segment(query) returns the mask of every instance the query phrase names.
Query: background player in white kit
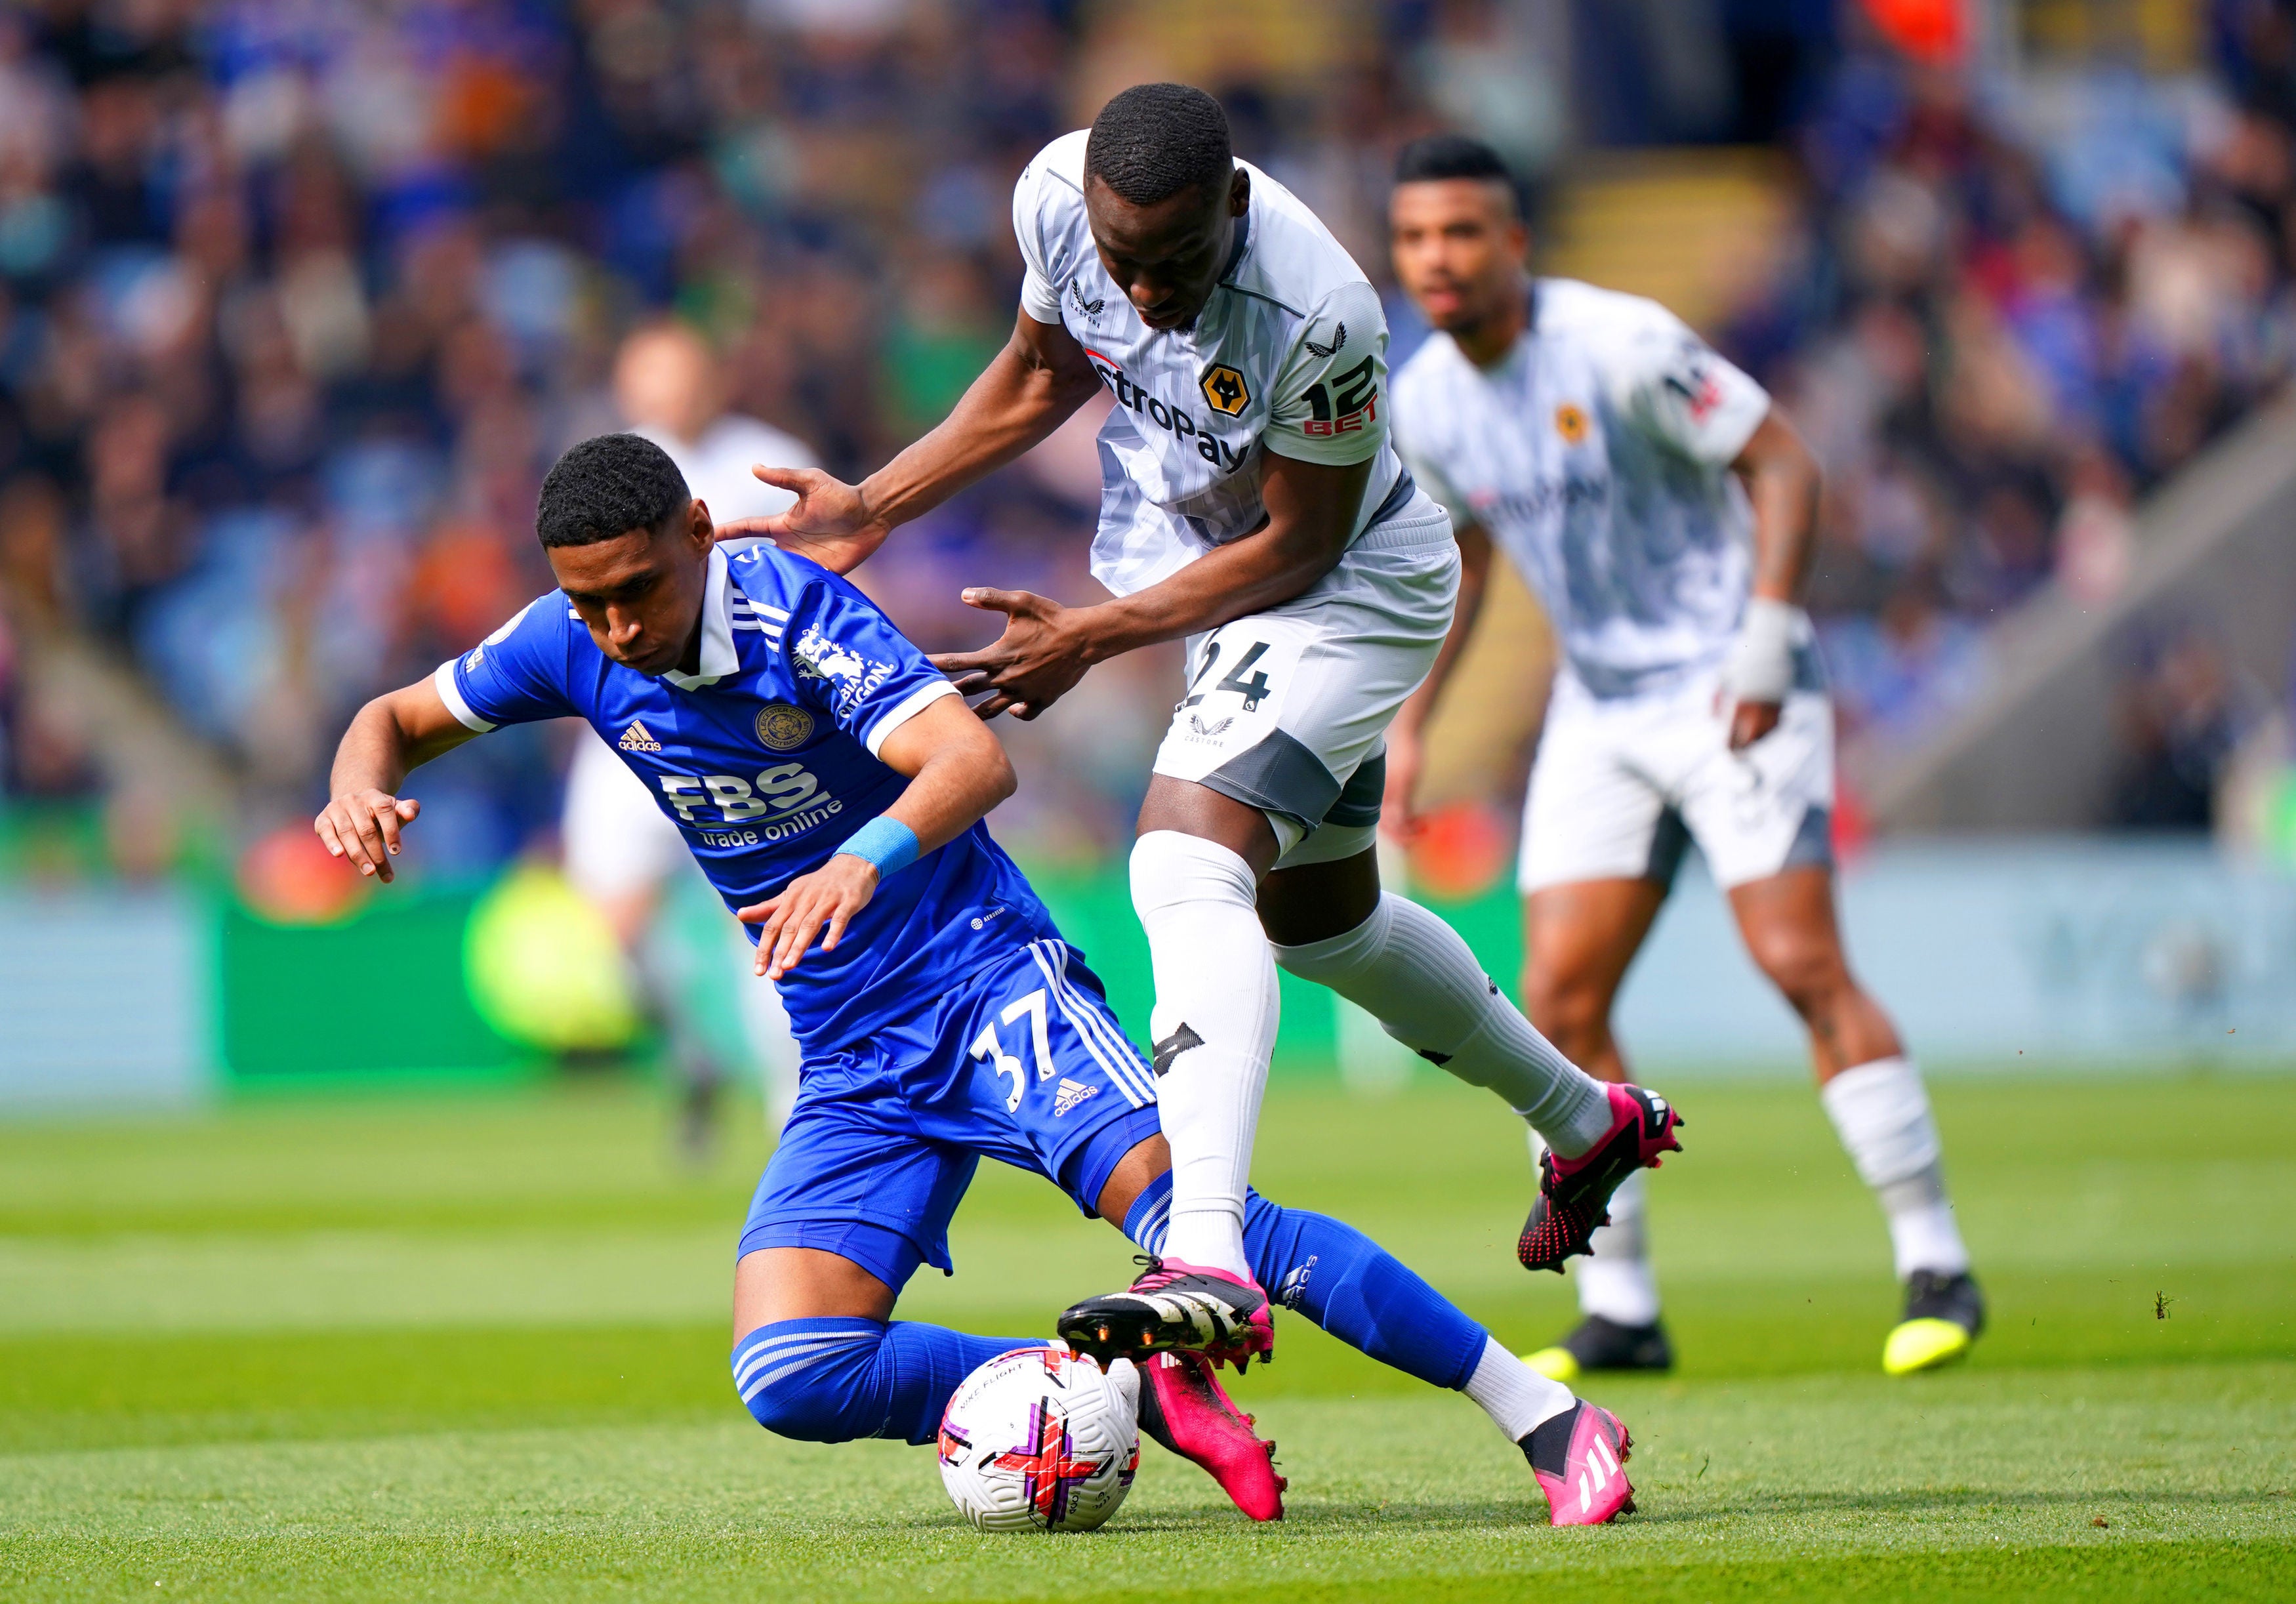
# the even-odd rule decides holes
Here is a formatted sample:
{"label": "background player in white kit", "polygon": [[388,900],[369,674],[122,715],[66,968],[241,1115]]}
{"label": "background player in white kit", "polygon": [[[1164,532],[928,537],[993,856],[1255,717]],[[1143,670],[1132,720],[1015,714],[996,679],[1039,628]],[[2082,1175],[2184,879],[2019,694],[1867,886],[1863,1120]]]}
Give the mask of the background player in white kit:
{"label": "background player in white kit", "polygon": [[[1147,85],[1111,99],[1089,130],[1056,140],[1031,162],[1016,186],[1013,222],[1027,269],[1013,337],[943,423],[857,487],[817,473],[759,471],[800,495],[790,513],[743,526],[842,572],[865,559],[895,527],[1040,440],[1104,383],[1119,402],[1099,437],[1105,485],[1093,568],[1116,601],[1073,610],[1028,593],[972,589],[964,599],[1009,618],[993,648],[939,659],[988,715],[1038,716],[1099,659],[1156,642],[1187,637],[1190,682],[1156,761],[1131,864],[1135,903],[1149,940],[1158,998],[1150,1027],[1175,1189],[1160,1257],[1128,1292],[1080,1305],[1062,1317],[1062,1335],[1105,1353],[1191,1347],[1242,1359],[1273,1341],[1267,1295],[1252,1281],[1240,1234],[1250,1155],[1276,1020],[1275,963],[1333,986],[1427,1057],[1504,1096],[1554,1149],[1521,1253],[1541,1266],[1582,1249],[1619,1180],[1676,1144],[1672,1109],[1645,1092],[1601,1087],[1555,1053],[1488,979],[1457,935],[1422,908],[1380,892],[1374,850],[1384,727],[1433,661],[1450,621],[1458,559],[1445,512],[1415,489],[1387,441],[1383,315],[1373,287],[1321,224],[1290,192],[1233,158],[1226,116],[1208,94],[1177,85]],[[1512,1362],[1473,1385],[1510,1390],[1548,1384]]]}
{"label": "background player in white kit", "polygon": [[[713,1107],[725,1071],[719,1054],[669,973],[674,967],[656,946],[658,916],[674,876],[701,878],[678,832],[627,766],[586,726],[580,732],[568,777],[561,828],[568,880],[605,916],[627,957],[644,1004],[663,1032],[671,1069],[681,1083],[685,1143],[697,1151],[709,1141]],[[613,377],[615,405],[633,430],[662,448],[718,522],[778,513],[794,503],[791,493],[758,481],[749,471],[758,462],[813,466],[812,453],[793,437],[756,419],[726,411],[719,364],[701,336],[683,322],[665,320],[643,325],[627,337],[618,353]],[[750,975],[754,949],[739,926],[727,921],[723,958],[736,990],[747,1045],[758,1068],[768,1122],[776,1126],[794,1098],[799,1054],[777,993]]]}
{"label": "background player in white kit", "polygon": [[[1898,1374],[1958,1358],[1982,1326],[1983,1307],[1942,1182],[1939,1143],[1922,1080],[1886,1015],[1849,973],[1835,922],[1828,824],[1833,798],[1833,723],[1812,633],[1795,600],[1808,569],[1819,486],[1816,462],[1762,389],[1653,302],[1526,273],[1527,232],[1512,181],[1496,152],[1471,140],[1439,135],[1406,148],[1390,214],[1397,275],[1438,331],[1397,376],[1398,443],[1457,522],[1468,577],[1451,645],[1394,732],[1389,782],[1390,816],[1407,815],[1421,726],[1471,626],[1494,539],[1544,601],[1562,656],[1529,790],[1520,880],[1527,899],[1525,1001],[1537,1025],[1578,1062],[1615,1081],[1627,1072],[1608,1022],[1615,991],[1665,898],[1677,861],[1694,839],[1729,899],[1750,953],[1807,1024],[1824,1107],[1889,1219],[1906,1314],[1885,1345],[1884,1367]],[[1643,1227],[1643,1182],[1635,1176],[1612,1199],[1612,1220],[1577,1273],[1585,1323],[1531,1363],[1565,1380],[1585,1368],[1664,1368],[1671,1363]]]}

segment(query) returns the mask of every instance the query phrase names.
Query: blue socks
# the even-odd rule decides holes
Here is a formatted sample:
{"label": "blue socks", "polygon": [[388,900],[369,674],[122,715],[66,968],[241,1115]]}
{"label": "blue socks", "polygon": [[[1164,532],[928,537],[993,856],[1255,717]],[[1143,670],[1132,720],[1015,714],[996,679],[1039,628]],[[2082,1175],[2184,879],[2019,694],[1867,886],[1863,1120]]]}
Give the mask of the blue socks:
{"label": "blue socks", "polygon": [[1150,1255],[1161,1256],[1165,1250],[1172,1188],[1172,1177],[1168,1171],[1152,1181],[1137,1194],[1120,1227],[1124,1234]]}
{"label": "blue socks", "polygon": [[[1243,1235],[1253,1273],[1273,1298],[1368,1355],[1440,1388],[1463,1389],[1485,1353],[1489,1335],[1401,1263],[1358,1231],[1326,1215],[1278,1207],[1252,1191],[1247,1193]],[[1167,1174],[1142,1191],[1124,1221],[1125,1232],[1150,1254],[1160,1251],[1169,1204],[1170,1177]]]}
{"label": "blue socks", "polygon": [[[1038,1339],[977,1337],[924,1323],[824,1316],[773,1322],[745,1335],[732,1351],[733,1378],[745,1404],[761,1426],[783,1436],[821,1443],[886,1436],[921,1444],[934,1440],[948,1398],[965,1376],[988,1360]],[[1440,1388],[1464,1389],[1488,1346],[1488,1333],[1364,1234],[1326,1215],[1277,1207],[1255,1192],[1247,1194],[1243,1236],[1254,1273],[1275,1299],[1370,1356]],[[1168,1174],[1144,1189],[1124,1222],[1125,1233],[1152,1254],[1160,1249],[1171,1190]]]}
{"label": "blue socks", "polygon": [[734,1383],[747,1407],[761,1426],[782,1436],[808,1441],[840,1442],[865,1437],[892,1437],[920,1444],[934,1440],[948,1398],[965,1376],[990,1359],[1035,1341],[980,1338],[921,1322],[882,1322],[857,1317],[826,1317],[775,1322],[750,1332],[737,1343],[731,1356]]}

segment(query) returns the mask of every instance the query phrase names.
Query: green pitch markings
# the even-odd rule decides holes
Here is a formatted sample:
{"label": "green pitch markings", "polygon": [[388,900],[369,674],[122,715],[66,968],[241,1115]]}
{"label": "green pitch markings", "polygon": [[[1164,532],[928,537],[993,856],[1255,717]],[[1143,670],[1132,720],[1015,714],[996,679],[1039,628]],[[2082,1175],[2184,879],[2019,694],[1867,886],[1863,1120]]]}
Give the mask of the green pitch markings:
{"label": "green pitch markings", "polygon": [[[1289,1317],[1276,1366],[1238,1383],[1293,1478],[1289,1521],[1249,1528],[1196,1471],[1149,1449],[1136,1492],[1108,1531],[1078,1539],[983,1539],[957,1525],[924,1449],[783,1444],[741,1414],[725,1371],[731,1240],[767,1143],[750,1127],[702,1174],[673,1162],[666,1114],[642,1092],[603,1086],[436,1101],[262,1104],[195,1122],[0,1129],[0,1597],[597,1599],[1230,1598],[1248,1585],[1290,1599],[1517,1599],[1578,1578],[1649,1599],[2288,1596],[2296,1570],[2296,1164],[2274,1145],[2296,1112],[2296,1078],[1940,1082],[1935,1090],[1957,1200],[1993,1304],[1994,1325],[1964,1370],[1893,1383],[1877,1372],[1894,1301],[1882,1225],[1803,1088],[1685,1084],[1690,1150],[1653,1180],[1652,1223],[1684,1368],[1673,1378],[1588,1386],[1633,1425],[1643,1515],[1600,1533],[1550,1532],[1524,1466],[1469,1404],[1379,1369]],[[1372,1230],[1519,1348],[1551,1340],[1572,1318],[1567,1283],[1515,1269],[1510,1249],[1528,1195],[1521,1141],[1483,1099],[1438,1082],[1386,1104],[1281,1092],[1263,1122],[1258,1181],[1282,1201],[1334,1209]],[[900,1313],[1022,1336],[1129,1268],[1125,1246],[1039,1183],[989,1165],[956,1227],[957,1278],[921,1275]]]}

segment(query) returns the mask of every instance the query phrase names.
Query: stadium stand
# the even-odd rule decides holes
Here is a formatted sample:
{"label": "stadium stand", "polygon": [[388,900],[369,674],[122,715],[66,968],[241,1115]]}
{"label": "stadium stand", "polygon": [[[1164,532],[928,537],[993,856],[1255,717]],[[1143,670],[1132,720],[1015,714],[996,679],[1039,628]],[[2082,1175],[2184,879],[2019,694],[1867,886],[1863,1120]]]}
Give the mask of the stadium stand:
{"label": "stadium stand", "polygon": [[[1996,622],[2042,593],[2108,600],[2133,568],[2133,507],[2279,387],[2292,351],[2290,240],[2296,237],[2296,24],[2275,0],[2219,0],[2192,27],[2158,24],[2159,7],[2024,6],[2025,34],[1949,67],[1894,45],[1858,6],[1709,7],[1676,38],[1653,7],[1373,6],[810,4],[310,7],[275,1],[114,7],[53,0],[0,15],[0,552],[17,653],[69,650],[121,658],[234,780],[234,801],[209,808],[225,847],[308,813],[331,732],[356,702],[475,640],[542,584],[527,530],[538,471],[568,439],[606,424],[605,353],[631,318],[666,307],[693,320],[726,352],[740,406],[810,439],[833,469],[865,468],[938,415],[1003,334],[1015,273],[1004,198],[1021,162],[1121,80],[1224,68],[1241,147],[1308,195],[1377,275],[1386,158],[1398,140],[1447,120],[1492,136],[1523,164],[1567,267],[1675,297],[1805,419],[1833,476],[1816,606],[1864,782],[1987,692]],[[876,585],[922,638],[953,642],[979,633],[950,595],[977,577],[1086,595],[1076,532],[1086,502],[1073,441],[942,511]],[[1091,713],[1024,731],[1015,823],[1052,858],[1094,860],[1124,835],[1165,666],[1146,659],[1088,681]],[[488,742],[432,779],[429,872],[468,876],[496,865],[553,817],[548,741]],[[57,674],[0,675],[13,810],[148,807],[41,685]],[[2138,73],[2087,20],[2138,14]],[[1693,279],[1650,267],[1688,254],[1730,264]]]}

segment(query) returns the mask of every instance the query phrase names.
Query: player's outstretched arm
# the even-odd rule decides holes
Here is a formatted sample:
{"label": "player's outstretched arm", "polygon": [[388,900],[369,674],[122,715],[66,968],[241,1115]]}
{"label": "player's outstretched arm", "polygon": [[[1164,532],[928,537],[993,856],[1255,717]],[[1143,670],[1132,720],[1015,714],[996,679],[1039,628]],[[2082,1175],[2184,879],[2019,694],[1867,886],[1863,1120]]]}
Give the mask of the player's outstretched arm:
{"label": "player's outstretched arm", "polygon": [[886,812],[860,829],[820,868],[794,879],[772,899],[738,910],[737,918],[761,926],[755,972],[775,980],[796,967],[818,937],[824,951],[835,949],[849,922],[868,904],[882,878],[963,834],[1014,791],[1017,779],[1001,744],[956,697],[942,695],[884,737],[878,757],[911,782]]}
{"label": "player's outstretched arm", "polygon": [[1386,734],[1386,782],[1381,824],[1402,839],[1408,839],[1415,828],[1414,792],[1423,766],[1423,731],[1472,633],[1485,593],[1491,558],[1490,538],[1480,525],[1470,523],[1456,528],[1462,558],[1461,582],[1452,624],[1426,680],[1402,706]]}
{"label": "player's outstretched arm", "polygon": [[839,574],[849,572],[873,553],[894,528],[925,512],[958,490],[1039,443],[1081,405],[1101,383],[1083,349],[1062,325],[1041,323],[1022,312],[1010,340],[968,389],[945,421],[857,487],[815,470],[758,465],[752,471],[760,480],[796,494],[798,502],[781,514],[719,525],[719,538],[761,536]]}
{"label": "player's outstretched arm", "polygon": [[395,878],[390,860],[401,851],[401,829],[419,816],[420,802],[396,795],[409,771],[472,738],[476,732],[457,720],[444,702],[432,679],[427,679],[373,699],[359,710],[340,741],[332,773],[330,802],[315,820],[314,830],[332,856],[352,860],[362,873],[388,883]]}
{"label": "player's outstretched arm", "polygon": [[1214,549],[1162,581],[1132,594],[1086,608],[1067,608],[1030,593],[975,588],[962,593],[967,604],[1007,615],[1005,632],[985,651],[936,655],[932,660],[968,695],[988,692],[975,710],[985,719],[1009,709],[1023,720],[1034,717],[1076,684],[1092,664],[1154,642],[1180,638],[1277,605],[1300,595],[1327,574],[1347,549],[1372,470],[1372,460],[1344,465],[1315,464],[1264,451],[1261,488],[1268,521],[1252,534]]}
{"label": "player's outstretched arm", "polygon": [[1773,405],[1730,466],[1745,487],[1753,514],[1754,576],[1746,618],[1725,669],[1725,690],[1734,700],[1729,745],[1735,751],[1757,741],[1775,729],[1792,679],[1792,638],[1815,542],[1822,477],[1814,455],[1786,416]]}

